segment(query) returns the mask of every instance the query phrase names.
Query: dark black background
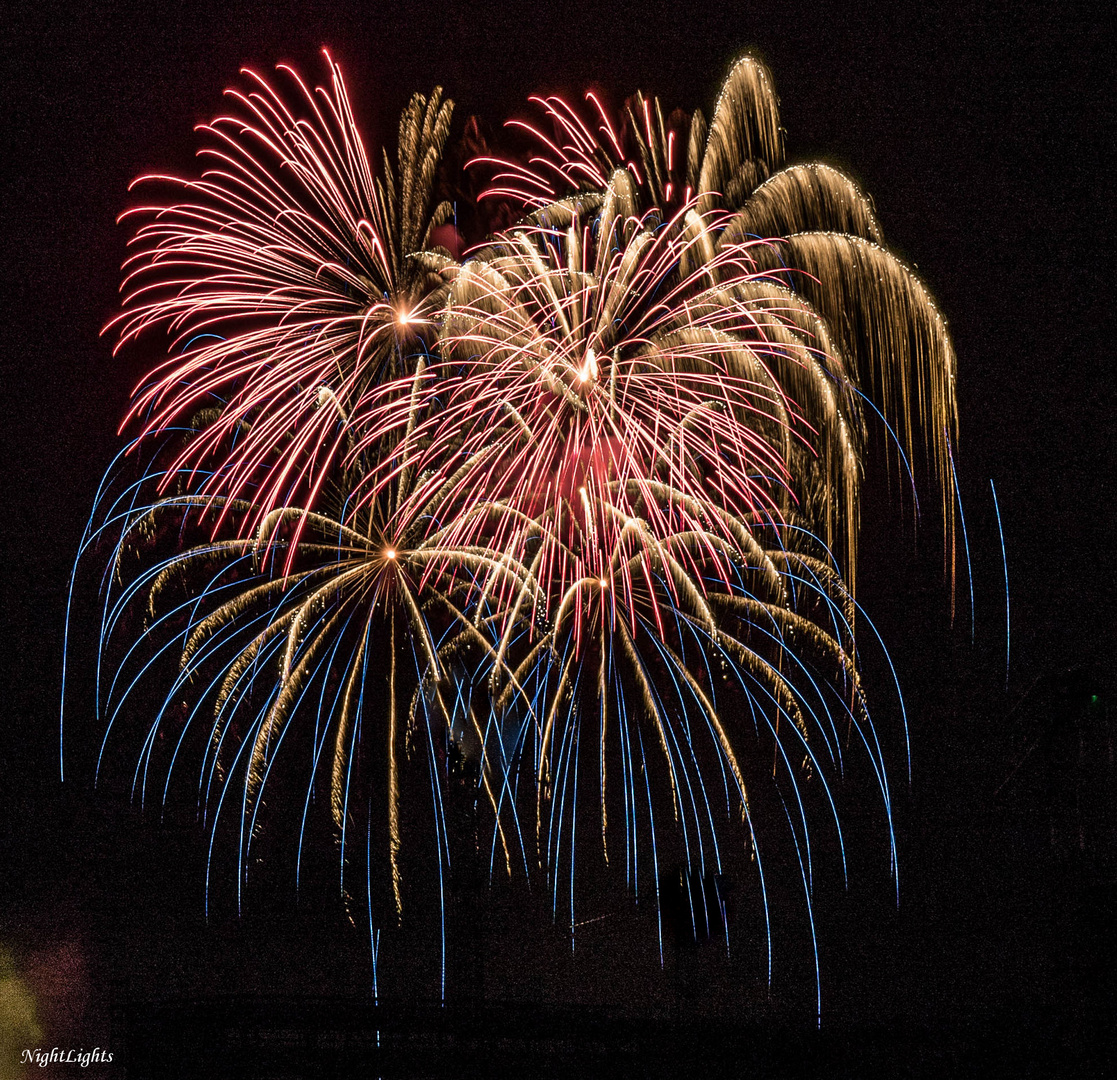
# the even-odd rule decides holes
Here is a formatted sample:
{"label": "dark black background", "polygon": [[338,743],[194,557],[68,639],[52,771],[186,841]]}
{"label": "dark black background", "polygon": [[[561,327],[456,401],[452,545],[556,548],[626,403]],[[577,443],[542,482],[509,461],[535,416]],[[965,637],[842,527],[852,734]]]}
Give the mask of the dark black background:
{"label": "dark black background", "polygon": [[[922,274],[951,323],[959,357],[960,467],[974,560],[976,643],[971,647],[967,587],[963,579],[953,629],[934,526],[918,531],[886,499],[886,476],[870,471],[861,598],[888,643],[905,689],[913,740],[913,786],[895,761],[902,880],[898,912],[879,864],[822,904],[823,1036],[811,1036],[813,988],[794,974],[776,980],[770,1001],[751,986],[728,1012],[702,1000],[707,959],[672,958],[664,974],[617,930],[576,962],[542,933],[540,945],[490,916],[486,974],[461,978],[460,1000],[590,1010],[606,1043],[625,1017],[663,1017],[680,1056],[695,1060],[683,1030],[697,1018],[720,1017],[705,1045],[760,1023],[774,1061],[792,1060],[810,1038],[820,1068],[967,1071],[1020,1061],[1040,1074],[1103,1065],[1113,1012],[1112,831],[1076,845],[1051,828],[1059,785],[1039,769],[996,795],[1018,759],[1022,724],[1074,722],[1075,694],[1111,695],[1117,646],[1114,624],[1113,154],[1112,21],[1063,5],[825,5],[818,3],[256,3],[215,3],[41,3],[11,11],[3,29],[3,387],[0,396],[0,656],[0,822],[3,826],[0,940],[38,997],[43,1046],[119,1044],[138,1061],[154,1002],[213,994],[368,995],[369,967],[360,937],[322,916],[263,899],[240,921],[227,911],[204,923],[201,836],[129,810],[126,791],[92,793],[88,770],[57,781],[57,722],[66,585],[73,554],[142,357],[113,358],[100,330],[115,310],[127,183],[141,171],[191,168],[194,124],[210,118],[240,65],[290,60],[320,78],[317,48],[326,43],[342,66],[370,144],[383,142],[411,91],[443,84],[463,117],[476,112],[496,127],[534,92],[600,86],[617,98],[639,87],[685,109],[709,109],[728,64],[745,48],[756,50],[776,77],[791,160],[824,160],[848,171],[872,194],[889,244]],[[1005,690],[1005,592],[989,478],[1000,496],[1011,589],[1011,673]],[[402,948],[383,962],[418,997],[438,989]],[[1089,780],[1100,807],[1114,796],[1112,762]],[[72,720],[80,744],[89,678],[78,676]],[[485,1022],[516,1028],[499,1010]]]}

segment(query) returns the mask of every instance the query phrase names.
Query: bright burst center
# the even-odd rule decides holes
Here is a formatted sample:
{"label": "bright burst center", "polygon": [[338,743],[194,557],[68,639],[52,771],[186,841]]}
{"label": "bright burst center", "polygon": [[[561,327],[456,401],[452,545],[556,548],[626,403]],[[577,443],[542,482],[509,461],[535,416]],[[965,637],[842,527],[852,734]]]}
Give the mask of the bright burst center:
{"label": "bright burst center", "polygon": [[579,373],[580,382],[584,383],[596,380],[598,373],[598,369],[595,351],[591,346],[587,351],[585,363]]}

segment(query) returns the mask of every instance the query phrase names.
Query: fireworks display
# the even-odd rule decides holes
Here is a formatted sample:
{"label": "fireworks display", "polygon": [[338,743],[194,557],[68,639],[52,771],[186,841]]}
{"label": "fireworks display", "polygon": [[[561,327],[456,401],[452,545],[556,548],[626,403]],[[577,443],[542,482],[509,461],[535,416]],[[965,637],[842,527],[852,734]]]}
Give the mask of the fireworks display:
{"label": "fireworks display", "polygon": [[167,354],[136,389],[123,429],[131,439],[100,491],[79,561],[106,554],[97,706],[105,724],[102,766],[131,742],[138,799],[192,798],[211,833],[235,836],[238,890],[246,882],[252,845],[270,817],[292,814],[303,845],[324,802],[339,844],[343,890],[377,927],[402,916],[408,903],[407,820],[423,820],[446,893],[456,801],[467,805],[489,872],[543,881],[557,923],[575,931],[580,862],[603,862],[657,913],[663,951],[662,880],[676,866],[691,891],[690,917],[728,933],[719,882],[731,848],[753,868],[756,909],[769,925],[767,835],[790,835],[809,914],[812,894],[812,827],[841,833],[838,784],[847,754],[866,760],[878,785],[895,868],[888,761],[862,693],[854,590],[864,445],[877,423],[907,464],[918,453],[940,485],[947,560],[953,562],[954,355],[944,322],[919,279],[884,247],[871,203],[852,181],[825,165],[786,165],[771,74],[748,56],[732,68],[709,122],[638,95],[615,117],[591,94],[582,105],[538,98],[539,121],[514,123],[531,150],[470,163],[490,184],[482,197],[518,206],[520,221],[461,255],[450,203],[438,199],[453,104],[416,94],[401,117],[396,162],[365,149],[338,68],[328,57],[329,85],[314,90],[288,67],[270,81],[248,70],[226,113],[202,128],[199,175],[137,180],[147,199],[123,215],[136,223],[119,316],[109,325],[121,348],[166,341]]}

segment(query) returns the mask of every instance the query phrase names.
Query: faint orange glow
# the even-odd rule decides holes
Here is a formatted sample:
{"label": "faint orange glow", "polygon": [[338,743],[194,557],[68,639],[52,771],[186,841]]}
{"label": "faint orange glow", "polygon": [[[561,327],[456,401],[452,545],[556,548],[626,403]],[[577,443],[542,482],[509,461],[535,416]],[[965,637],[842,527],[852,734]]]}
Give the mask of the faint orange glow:
{"label": "faint orange glow", "polygon": [[6,948],[0,945],[0,1075],[5,1077],[22,1075],[20,1061],[22,1051],[37,1044],[41,1039],[43,1034],[37,1019],[36,998],[26,981],[20,976],[13,958]]}

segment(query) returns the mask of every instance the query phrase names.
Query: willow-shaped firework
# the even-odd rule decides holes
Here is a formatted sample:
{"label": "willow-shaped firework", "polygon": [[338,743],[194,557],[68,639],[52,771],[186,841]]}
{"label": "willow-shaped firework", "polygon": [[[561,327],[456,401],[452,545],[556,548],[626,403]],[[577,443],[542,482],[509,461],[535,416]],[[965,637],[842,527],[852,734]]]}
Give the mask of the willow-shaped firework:
{"label": "willow-shaped firework", "polygon": [[118,331],[118,349],[155,327],[170,331],[172,354],[136,392],[124,427],[137,423],[143,439],[190,415],[199,432],[170,465],[169,474],[212,467],[198,494],[237,497],[250,488],[262,513],[293,503],[313,504],[334,462],[344,456],[348,414],[370,386],[407,373],[399,328],[421,323],[435,283],[409,255],[428,246],[431,231],[451,214],[447,203],[432,207],[432,186],[453,109],[437,89],[429,100],[417,94],[401,118],[398,181],[385,155],[383,178],[376,179],[353,119],[340,70],[331,62],[332,86],[312,94],[294,71],[283,68],[298,90],[291,102],[251,70],[244,73],[255,86],[248,93],[230,90],[235,109],[200,129],[214,141],[198,152],[208,167],[197,180],[145,175],[132,185],[168,182],[180,186],[189,201],[134,207],[123,218],[142,217],[125,269],[123,311],[107,328]]}
{"label": "willow-shaped firework", "polygon": [[[542,222],[563,226],[575,208],[600,204],[615,169],[622,168],[633,206],[642,212],[689,206],[688,228],[694,240],[690,262],[711,263],[729,250],[758,239],[774,241],[751,250],[757,268],[772,271],[764,287],[772,307],[810,337],[818,353],[842,359],[849,369],[854,390],[880,412],[897,437],[897,449],[910,458],[919,432],[940,483],[945,545],[953,578],[954,502],[948,447],[956,432],[955,355],[945,322],[920,279],[885,247],[870,199],[844,174],[823,164],[785,165],[778,104],[771,75],[761,62],[747,55],[732,66],[708,126],[702,113],[665,112],[658,99],[634,95],[619,120],[612,118],[594,93],[587,94],[588,116],[558,97],[534,98],[554,132],[548,136],[538,125],[511,121],[539,146],[526,163],[487,157],[474,162],[495,174],[486,196],[512,198]],[[848,516],[847,540],[856,538],[856,509]],[[855,568],[852,549],[847,566],[851,575]]]}
{"label": "willow-shaped firework", "polygon": [[[292,96],[253,74],[231,113],[205,126],[207,171],[179,184],[187,201],[144,206],[127,271],[119,344],[162,329],[172,353],[137,390],[126,424],[137,432],[128,454],[147,463],[138,476],[105,484],[82,551],[108,540],[112,571],[101,628],[107,744],[141,683],[169,677],[169,691],[144,724],[136,787],[161,774],[163,796],[193,753],[199,806],[213,829],[239,805],[240,885],[270,784],[300,807],[303,835],[316,785],[326,784],[344,866],[357,859],[349,833],[362,824],[370,912],[382,881],[402,913],[405,757],[425,760],[441,871],[451,853],[446,808],[467,787],[475,825],[491,823],[490,861],[545,879],[555,905],[568,893],[571,933],[588,818],[606,859],[621,850],[628,884],[658,893],[664,866],[677,863],[691,882],[720,873],[733,835],[754,860],[765,919],[768,911],[761,843],[772,789],[795,844],[810,909],[810,779],[840,836],[835,780],[851,743],[867,753],[891,823],[886,761],[863,698],[857,663],[853,591],[865,401],[895,427],[906,450],[922,428],[950,518],[949,444],[955,427],[954,358],[944,324],[917,278],[883,248],[870,204],[849,180],[822,166],[785,167],[772,77],[749,57],[734,66],[708,126],[638,95],[619,126],[592,96],[596,128],[558,98],[541,102],[554,130],[529,163],[498,162],[494,193],[520,198],[527,217],[461,262],[431,242],[450,211],[433,197],[452,105],[416,95],[401,119],[398,164],[375,177],[334,64],[329,88],[311,92],[291,69]],[[298,800],[280,763],[301,743],[313,764]],[[144,632],[127,645],[140,605]]]}

